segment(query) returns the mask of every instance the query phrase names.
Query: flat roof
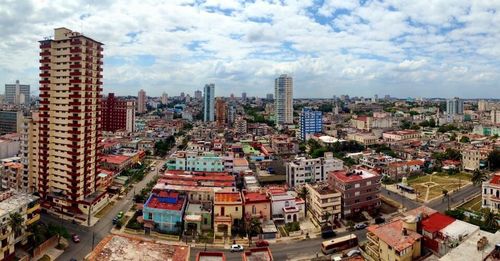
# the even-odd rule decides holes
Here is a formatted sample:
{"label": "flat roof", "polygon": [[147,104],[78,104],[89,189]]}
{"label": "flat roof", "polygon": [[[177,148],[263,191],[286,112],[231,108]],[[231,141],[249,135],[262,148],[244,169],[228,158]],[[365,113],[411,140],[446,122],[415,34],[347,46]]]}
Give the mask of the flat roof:
{"label": "flat roof", "polygon": [[153,193],[148,200],[145,205],[145,207],[158,209],[169,210],[179,211],[182,209],[184,202],[184,198],[179,197],[179,193],[175,192],[160,191],[159,193]]}
{"label": "flat roof", "polygon": [[[500,231],[498,231],[494,234],[485,231],[479,230],[471,235],[468,239],[463,242],[456,247],[451,249],[451,251],[439,259],[442,261],[455,261],[459,260],[476,261],[481,261],[494,249],[496,244],[500,241]],[[488,242],[482,251],[477,249],[477,242],[483,237],[487,237]]]}
{"label": "flat roof", "polygon": [[373,225],[368,227],[368,231],[374,233],[378,238],[386,243],[398,251],[401,251],[411,246],[418,240],[423,236],[411,230],[407,230],[407,234],[403,236],[403,221],[399,218],[388,223],[380,225]]}
{"label": "flat roof", "polygon": [[331,173],[329,174],[334,176],[338,179],[344,182],[351,182],[363,180],[365,179],[372,178],[379,175],[373,172],[362,169],[356,169],[350,174],[349,175],[350,172],[343,170],[329,172]]}
{"label": "flat roof", "polygon": [[128,160],[130,158],[129,156],[119,155],[106,155],[101,157],[101,161],[113,164],[121,164]]}
{"label": "flat roof", "polygon": [[101,241],[89,255],[86,260],[93,261],[124,261],[147,260],[155,261],[176,260],[187,260],[189,257],[189,246],[169,244],[165,243],[165,241],[155,241],[142,238],[125,235],[116,235],[110,234]]}

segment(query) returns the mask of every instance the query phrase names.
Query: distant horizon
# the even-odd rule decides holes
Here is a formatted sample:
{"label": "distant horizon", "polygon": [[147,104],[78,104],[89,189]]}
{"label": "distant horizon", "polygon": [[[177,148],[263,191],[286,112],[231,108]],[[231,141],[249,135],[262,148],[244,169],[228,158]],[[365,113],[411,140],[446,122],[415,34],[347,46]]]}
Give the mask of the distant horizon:
{"label": "distant horizon", "polygon": [[500,18],[500,13],[494,1],[478,2],[458,1],[451,4],[447,1],[279,1],[275,2],[263,1],[208,0],[204,1],[183,0],[158,3],[134,0],[124,2],[106,1],[92,2],[76,1],[15,1],[5,5],[0,27],[2,38],[0,65],[0,84],[8,84],[18,79],[38,91],[39,69],[39,41],[52,36],[54,28],[65,27],[105,44],[103,72],[104,91],[134,95],[142,88],[153,96],[183,91],[189,93],[202,88],[205,83],[215,82],[217,95],[227,96],[231,93],[247,92],[249,97],[274,92],[274,79],[284,72],[294,77],[294,94],[304,98],[331,97],[335,93],[349,93],[353,96],[370,97],[377,93],[388,93],[396,97],[450,97],[460,96],[465,99],[477,97],[500,97],[500,32],[496,23]]}

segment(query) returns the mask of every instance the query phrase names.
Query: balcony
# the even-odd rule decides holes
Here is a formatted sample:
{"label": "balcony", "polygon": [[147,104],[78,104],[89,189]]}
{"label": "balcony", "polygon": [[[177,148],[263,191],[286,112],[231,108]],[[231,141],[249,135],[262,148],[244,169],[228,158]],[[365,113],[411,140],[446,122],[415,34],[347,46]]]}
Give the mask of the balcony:
{"label": "balcony", "polygon": [[73,64],[69,66],[71,69],[78,69],[82,68],[82,64]]}
{"label": "balcony", "polygon": [[40,55],[43,56],[50,56],[51,54],[52,53],[48,50],[45,50],[41,52]]}
{"label": "balcony", "polygon": [[81,53],[82,51],[82,49],[78,47],[74,47],[76,48],[71,48],[70,51],[70,53]]}
{"label": "balcony", "polygon": [[50,48],[51,46],[51,42],[49,41],[45,42],[43,42],[40,44],[40,48],[43,49]]}
{"label": "balcony", "polygon": [[38,89],[42,92],[45,91],[49,91],[50,89],[50,88],[46,86],[43,86]]}
{"label": "balcony", "polygon": [[40,63],[50,63],[50,58],[46,57],[44,57],[44,58],[39,60]]}
{"label": "balcony", "polygon": [[50,66],[46,65],[42,66],[40,66],[39,69],[43,71],[46,70],[50,70]]}
{"label": "balcony", "polygon": [[45,78],[50,77],[50,73],[46,72],[42,73],[40,73],[39,76],[43,78]]}
{"label": "balcony", "polygon": [[76,40],[72,40],[70,44],[73,45],[80,45],[82,42],[78,39],[74,39]]}
{"label": "balcony", "polygon": [[70,72],[70,76],[80,76],[83,74],[81,72],[77,71],[75,72]]}
{"label": "balcony", "polygon": [[49,94],[47,93],[42,93],[38,95],[40,96],[38,97],[43,98],[49,98]]}
{"label": "balcony", "polygon": [[73,101],[68,103],[70,104],[68,105],[73,106],[80,106],[81,104],[81,102],[77,101],[78,102]]}
{"label": "balcony", "polygon": [[76,99],[81,98],[81,95],[79,94],[70,94],[69,97],[71,99]]}
{"label": "balcony", "polygon": [[82,57],[80,56],[72,56],[74,57],[70,57],[70,61],[81,61],[82,59]]}
{"label": "balcony", "polygon": [[82,83],[83,82],[79,79],[71,79],[69,82],[69,83],[76,84]]}
{"label": "balcony", "polygon": [[51,82],[47,79],[43,79],[45,80],[40,80],[39,83],[42,84],[48,84]]}

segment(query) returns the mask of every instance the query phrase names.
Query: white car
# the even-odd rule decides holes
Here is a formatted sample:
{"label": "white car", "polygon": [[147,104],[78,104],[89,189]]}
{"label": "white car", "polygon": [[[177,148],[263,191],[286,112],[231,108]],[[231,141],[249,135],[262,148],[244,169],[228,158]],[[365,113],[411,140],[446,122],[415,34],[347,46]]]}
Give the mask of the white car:
{"label": "white car", "polygon": [[356,249],[352,249],[354,250],[350,250],[347,254],[347,257],[351,257],[359,255],[361,255],[361,254],[360,250]]}
{"label": "white car", "polygon": [[368,226],[364,223],[359,223],[354,226],[355,229],[360,230],[365,228]]}
{"label": "white car", "polygon": [[232,244],[234,245],[231,245],[230,251],[233,252],[242,252],[244,250],[243,246],[236,244]]}

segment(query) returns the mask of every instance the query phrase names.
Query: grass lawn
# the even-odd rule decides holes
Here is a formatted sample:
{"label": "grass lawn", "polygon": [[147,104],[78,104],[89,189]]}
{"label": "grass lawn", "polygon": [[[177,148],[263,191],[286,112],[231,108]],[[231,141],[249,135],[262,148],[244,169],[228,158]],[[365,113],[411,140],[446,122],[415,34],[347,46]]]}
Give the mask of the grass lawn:
{"label": "grass lawn", "polygon": [[465,204],[460,207],[466,210],[470,210],[475,212],[479,212],[481,209],[481,203],[482,197],[483,196],[479,195],[478,196],[465,203]]}
{"label": "grass lawn", "polygon": [[114,205],[114,201],[110,201],[112,202],[109,202],[109,204],[99,211],[95,216],[97,218],[101,218],[105,216],[110,209],[112,209],[113,205]]}
{"label": "grass lawn", "polygon": [[455,190],[463,186],[469,182],[471,178],[471,175],[464,173],[459,173],[451,175],[443,172],[430,175],[426,175],[412,178],[408,179],[408,184],[415,189],[418,194],[418,198],[425,201],[431,200],[442,195],[442,191],[446,190],[450,193]]}

